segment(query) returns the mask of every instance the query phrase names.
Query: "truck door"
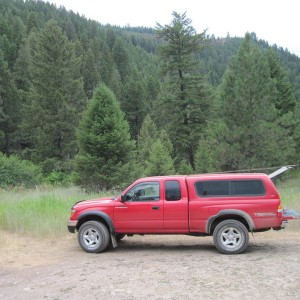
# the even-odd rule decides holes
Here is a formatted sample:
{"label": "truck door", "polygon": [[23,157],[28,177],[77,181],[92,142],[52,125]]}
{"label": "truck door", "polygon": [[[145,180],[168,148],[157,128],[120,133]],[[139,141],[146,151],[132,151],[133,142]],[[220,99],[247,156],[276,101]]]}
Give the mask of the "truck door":
{"label": "truck door", "polygon": [[186,183],[184,178],[180,178],[176,179],[164,180],[164,232],[175,233],[187,233],[189,230],[188,223],[189,225],[188,218],[189,215],[188,210],[188,195],[187,190]]}
{"label": "truck door", "polygon": [[164,209],[162,196],[161,185],[159,181],[147,181],[139,183],[134,186],[124,195],[125,201],[118,201],[115,206],[114,221],[117,232],[130,233],[152,233],[161,232],[163,229],[163,215]]}

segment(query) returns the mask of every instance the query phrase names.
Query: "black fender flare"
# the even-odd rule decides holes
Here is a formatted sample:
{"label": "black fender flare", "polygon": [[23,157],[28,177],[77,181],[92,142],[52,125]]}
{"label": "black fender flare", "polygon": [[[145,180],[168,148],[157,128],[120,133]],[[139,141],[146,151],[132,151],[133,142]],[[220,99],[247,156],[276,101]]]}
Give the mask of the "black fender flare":
{"label": "black fender flare", "polygon": [[222,210],[217,213],[216,215],[210,216],[207,222],[206,227],[206,233],[210,234],[211,228],[211,226],[216,219],[223,216],[229,215],[235,217],[233,216],[237,216],[241,217],[246,220],[247,223],[249,227],[250,231],[252,231],[255,229],[255,225],[253,220],[249,214],[243,211],[234,209],[225,209],[227,210]]}
{"label": "black fender flare", "polygon": [[[105,220],[106,223],[108,224],[111,238],[112,244],[114,248],[117,247],[116,235],[115,231],[115,227],[113,222],[109,215],[103,212],[94,210],[91,210],[84,212],[78,216],[77,221],[78,219],[78,224],[82,223],[80,221],[85,218],[88,217],[94,216],[99,217]],[[78,231],[78,228],[77,229]]]}

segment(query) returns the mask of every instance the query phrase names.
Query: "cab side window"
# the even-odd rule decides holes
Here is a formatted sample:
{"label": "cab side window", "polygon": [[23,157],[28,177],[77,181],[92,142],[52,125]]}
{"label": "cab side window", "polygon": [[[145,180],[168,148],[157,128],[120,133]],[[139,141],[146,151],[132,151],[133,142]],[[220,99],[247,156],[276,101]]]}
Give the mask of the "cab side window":
{"label": "cab side window", "polygon": [[177,201],[181,199],[181,192],[180,185],[179,181],[175,180],[170,180],[165,182],[165,199],[168,201]]}
{"label": "cab side window", "polygon": [[159,182],[144,182],[136,185],[130,190],[126,193],[126,201],[133,201],[131,202],[138,201],[140,202],[145,201],[159,201],[160,197],[160,187]]}

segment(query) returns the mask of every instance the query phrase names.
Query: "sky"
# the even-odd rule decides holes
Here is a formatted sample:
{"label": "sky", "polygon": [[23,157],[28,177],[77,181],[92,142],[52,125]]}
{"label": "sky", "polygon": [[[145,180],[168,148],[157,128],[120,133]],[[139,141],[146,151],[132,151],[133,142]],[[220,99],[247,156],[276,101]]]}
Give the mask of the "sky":
{"label": "sky", "polygon": [[300,0],[183,0],[76,0],[43,0],[60,6],[64,6],[67,10],[71,10],[90,19],[95,20],[104,25],[107,24],[123,26],[134,26],[155,27],[157,22],[163,25],[170,24],[172,19],[172,12],[175,11],[181,14],[186,12],[187,17],[192,20],[192,25],[198,33],[207,30],[207,35],[214,35],[217,37],[226,37],[228,33],[231,36],[243,37],[246,32],[255,32],[258,39],[262,39],[266,41],[271,45],[276,44],[281,47],[300,57]]}

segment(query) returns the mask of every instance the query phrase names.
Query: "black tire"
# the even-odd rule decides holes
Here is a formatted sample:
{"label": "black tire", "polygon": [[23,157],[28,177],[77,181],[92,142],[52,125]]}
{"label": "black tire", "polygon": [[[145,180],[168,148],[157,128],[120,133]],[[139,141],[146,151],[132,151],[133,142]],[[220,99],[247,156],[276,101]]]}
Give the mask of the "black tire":
{"label": "black tire", "polygon": [[83,223],[80,227],[78,233],[78,240],[79,244],[83,250],[89,253],[98,253],[102,252],[106,250],[108,246],[110,241],[110,237],[109,232],[107,228],[103,223],[96,221],[90,221]]}
{"label": "black tire", "polygon": [[249,236],[248,231],[244,224],[236,220],[225,220],[219,223],[216,227],[213,233],[213,238],[215,246],[219,252],[226,254],[238,254],[243,253],[246,249],[248,245],[249,241]]}
{"label": "black tire", "polygon": [[119,241],[123,239],[126,235],[127,234],[118,234],[117,232],[116,236],[116,240]]}

